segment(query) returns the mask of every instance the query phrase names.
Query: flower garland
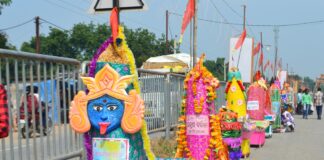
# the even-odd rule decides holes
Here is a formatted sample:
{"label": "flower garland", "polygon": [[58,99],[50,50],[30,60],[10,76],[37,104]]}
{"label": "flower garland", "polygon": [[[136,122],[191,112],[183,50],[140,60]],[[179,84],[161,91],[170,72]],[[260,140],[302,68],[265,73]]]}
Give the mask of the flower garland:
{"label": "flower garland", "polygon": [[[215,90],[219,87],[219,81],[217,78],[213,77],[212,73],[205,67],[201,64],[204,63],[200,59],[199,64],[196,65],[194,69],[192,69],[186,77],[184,81],[184,89],[187,90],[188,88],[188,84],[192,77],[192,83],[193,81],[191,88],[193,92],[193,95],[196,96],[197,94],[197,84],[199,80],[199,79],[203,78],[203,84],[208,87],[206,87],[207,94],[207,98],[205,100],[202,96],[199,100],[195,99],[194,102],[194,107],[195,113],[199,114],[202,112],[203,108],[203,104],[206,100],[208,104],[212,103],[217,97]],[[187,105],[185,104],[182,105],[182,110]],[[187,99],[186,95],[182,98],[185,100]],[[201,59],[204,58],[205,55],[203,55]]]}
{"label": "flower garland", "polygon": [[[196,96],[197,94],[197,84],[200,79],[204,78],[203,82],[206,87],[207,94],[206,98],[202,97],[198,99],[194,98],[194,109],[195,113],[200,114],[203,109],[203,105],[205,101],[209,104],[213,102],[217,98],[215,91],[219,85],[219,81],[215,78],[212,75],[202,64],[203,55],[199,62],[194,69],[189,72],[184,81],[184,89],[188,90],[189,81],[193,80],[192,87],[193,95]],[[209,115],[210,130],[211,136],[209,141],[209,145],[205,152],[204,159],[208,160],[212,152],[214,152],[217,158],[215,159],[224,160],[228,160],[228,155],[227,148],[223,142],[221,132],[220,120],[219,116],[215,115]],[[179,118],[179,122],[177,134],[177,150],[175,158],[181,158],[184,156],[190,159],[193,159],[190,151],[188,147],[186,132],[186,116],[185,116],[187,104],[187,97],[186,93],[183,97],[181,108],[181,115]],[[210,111],[213,111],[213,108],[209,108]]]}

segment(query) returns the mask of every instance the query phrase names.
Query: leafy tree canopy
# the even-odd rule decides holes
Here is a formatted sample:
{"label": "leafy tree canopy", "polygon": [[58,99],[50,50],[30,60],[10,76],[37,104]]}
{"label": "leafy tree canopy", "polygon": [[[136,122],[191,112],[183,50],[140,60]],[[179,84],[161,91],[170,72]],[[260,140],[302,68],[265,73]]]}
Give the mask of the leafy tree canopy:
{"label": "leafy tree canopy", "polygon": [[13,45],[8,42],[8,40],[7,36],[4,32],[0,32],[0,48],[7,49],[16,49]]}
{"label": "leafy tree canopy", "polygon": [[4,6],[9,6],[10,5],[12,1],[10,0],[0,0],[0,15],[1,13],[1,12]]}
{"label": "leafy tree canopy", "polygon": [[204,63],[205,67],[216,77],[221,81],[224,81],[224,64],[225,58],[217,58],[216,62],[211,60],[206,60]]}
{"label": "leafy tree canopy", "polygon": [[[41,53],[58,56],[70,57],[71,58],[76,58],[80,60],[90,60],[97,49],[111,34],[111,30],[107,25],[103,24],[94,24],[92,23],[88,24],[81,23],[74,25],[71,31],[65,31],[59,30],[55,28],[51,28],[49,34],[40,36],[41,46]],[[124,31],[127,39],[127,43],[133,52],[135,57],[137,66],[140,67],[144,61],[146,61],[149,57],[163,55],[165,54],[165,35],[161,35],[161,37],[157,37],[154,33],[142,28],[132,29],[125,27]],[[22,44],[21,49],[23,51],[31,52],[35,52],[35,37],[32,37],[31,40]],[[172,53],[173,46],[169,44],[168,53]],[[174,40],[172,40],[168,43],[173,44]]]}

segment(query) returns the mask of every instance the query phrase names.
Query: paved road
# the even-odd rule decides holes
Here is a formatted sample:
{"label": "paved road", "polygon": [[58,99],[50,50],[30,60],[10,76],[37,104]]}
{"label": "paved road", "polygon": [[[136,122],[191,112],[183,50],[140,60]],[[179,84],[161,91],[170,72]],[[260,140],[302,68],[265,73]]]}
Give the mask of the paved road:
{"label": "paved road", "polygon": [[310,116],[308,120],[303,120],[301,115],[295,115],[296,128],[294,133],[278,133],[274,134],[272,138],[266,140],[265,145],[261,148],[251,148],[251,155],[250,159],[253,160],[324,160],[324,120],[317,120],[315,116]]}
{"label": "paved road", "polygon": [[[267,139],[265,145],[261,148],[251,148],[251,155],[250,160],[324,160],[324,120],[319,121],[314,116],[310,116],[308,120],[303,120],[300,115],[296,115],[295,118],[296,123],[296,127],[295,132],[291,133],[279,133],[273,134],[273,138]],[[23,139],[23,144],[21,153],[23,157],[22,159],[26,159],[26,146]],[[6,159],[10,159],[10,152],[8,141],[6,144]],[[19,159],[19,155],[17,146],[15,145],[14,149],[15,159]],[[59,142],[56,138],[56,149],[59,150]],[[164,136],[164,133],[156,134],[158,133],[149,136],[154,137],[153,135],[159,136]],[[40,144],[39,138],[37,138],[36,143],[38,148]],[[3,160],[2,153],[4,152],[0,151],[0,160]],[[45,153],[43,153],[47,156],[46,149],[44,149]],[[14,142],[17,143],[16,135]],[[34,158],[31,153],[31,159],[35,159]],[[46,142],[44,144],[46,147]],[[50,147],[53,149],[53,146]]]}

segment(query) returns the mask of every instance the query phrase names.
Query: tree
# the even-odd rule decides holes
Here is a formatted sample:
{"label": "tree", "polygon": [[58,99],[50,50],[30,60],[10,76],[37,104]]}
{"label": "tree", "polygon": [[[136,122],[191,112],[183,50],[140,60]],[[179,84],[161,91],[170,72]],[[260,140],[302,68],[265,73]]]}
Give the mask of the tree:
{"label": "tree", "polygon": [[15,46],[11,45],[13,44],[8,43],[7,35],[3,32],[0,32],[0,48],[7,49],[11,49],[15,50],[16,49]]}
{"label": "tree", "polygon": [[80,23],[75,25],[74,26],[71,33],[70,42],[74,49],[78,54],[78,59],[83,60],[90,60],[97,49],[100,45],[102,43],[108,38],[111,33],[111,32],[107,25],[103,24],[94,25],[93,23],[88,24]]}
{"label": "tree", "polygon": [[1,12],[4,6],[7,6],[11,4],[11,0],[0,0],[0,14],[3,12]]}
{"label": "tree", "polygon": [[[40,47],[41,53],[44,53],[48,55],[51,55],[64,57],[77,58],[78,54],[72,46],[70,42],[70,37],[67,31],[62,31],[58,29],[54,28],[50,28],[50,32],[48,36],[41,35],[40,37],[41,45]],[[34,36],[29,42],[24,42],[21,47],[22,52],[23,51],[30,52],[35,52],[36,41]]]}
{"label": "tree", "polygon": [[[110,29],[107,25],[103,24],[94,24],[92,23],[88,24],[80,23],[75,25],[70,32],[66,31],[62,31],[57,29],[51,28],[49,34],[40,36],[41,42],[41,53],[49,54],[51,55],[68,57],[72,58],[76,58],[80,60],[90,60],[100,46],[104,41],[110,37],[111,33]],[[140,67],[144,61],[146,61],[149,57],[163,55],[166,53],[165,50],[165,35],[162,35],[159,39],[155,34],[151,32],[147,29],[140,28],[136,29],[130,29],[124,26],[124,32],[127,39],[128,45],[132,50],[136,60],[137,67]],[[29,52],[35,52],[35,39],[33,36],[30,41],[22,44],[21,50]],[[172,53],[173,49],[173,45],[169,45],[167,53]],[[175,40],[172,40],[168,43],[173,44]]]}
{"label": "tree", "polygon": [[304,83],[310,90],[311,91],[314,89],[315,85],[315,81],[309,77],[304,77]]}
{"label": "tree", "polygon": [[216,77],[220,80],[224,81],[224,64],[225,58],[217,58],[216,62],[211,60],[206,60],[204,63],[205,67]]}

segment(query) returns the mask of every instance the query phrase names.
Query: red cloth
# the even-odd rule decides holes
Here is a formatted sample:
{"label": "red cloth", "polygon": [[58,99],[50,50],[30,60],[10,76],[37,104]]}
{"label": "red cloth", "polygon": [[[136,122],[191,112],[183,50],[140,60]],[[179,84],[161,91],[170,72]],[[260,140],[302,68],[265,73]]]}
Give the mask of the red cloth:
{"label": "red cloth", "polygon": [[7,98],[6,91],[3,85],[0,84],[0,138],[4,138],[8,136],[9,130],[9,116],[8,111]]}
{"label": "red cloth", "polygon": [[[32,118],[32,111],[33,113],[32,108],[33,108],[32,97],[34,97],[34,103],[35,111],[35,115],[36,121],[39,117],[39,110],[38,112],[39,105],[37,97],[34,95],[28,95],[27,98],[27,107],[26,105],[27,109],[27,117],[29,122]],[[25,114],[24,99],[22,99],[22,102],[20,108],[20,119],[24,119],[25,118]]]}
{"label": "red cloth", "polygon": [[187,7],[184,15],[183,18],[181,30],[181,35],[183,35],[185,30],[187,26],[191,20],[195,13],[195,1],[193,0],[189,0],[187,4]]}

